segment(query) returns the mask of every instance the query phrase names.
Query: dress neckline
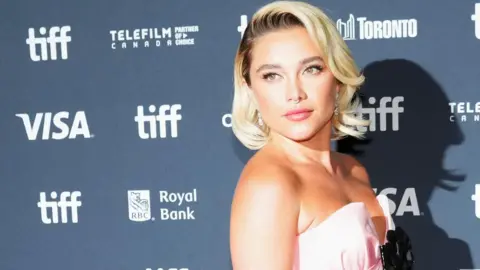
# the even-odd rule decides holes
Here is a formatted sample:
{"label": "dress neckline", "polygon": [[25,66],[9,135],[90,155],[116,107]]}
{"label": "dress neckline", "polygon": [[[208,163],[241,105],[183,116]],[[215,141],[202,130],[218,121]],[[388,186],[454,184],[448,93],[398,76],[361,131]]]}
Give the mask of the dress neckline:
{"label": "dress neckline", "polygon": [[339,208],[333,212],[326,218],[320,223],[315,226],[308,229],[298,235],[298,237],[303,237],[312,233],[323,227],[341,213],[347,209],[353,207],[357,207],[362,206],[360,207],[365,207],[365,204],[362,202],[351,202]]}
{"label": "dress neckline", "polygon": [[[341,207],[333,212],[325,219],[320,223],[313,227],[308,229],[296,236],[300,239],[317,231],[333,220],[340,214],[350,208],[354,207],[358,207],[360,211],[365,211],[370,220],[373,222],[372,218],[366,207],[365,203],[361,202],[351,202]],[[378,195],[377,200],[379,204],[383,211],[383,215],[386,220],[386,231],[395,229],[395,225],[391,216],[389,208],[389,202],[388,198],[384,195]],[[386,239],[386,234],[384,238]]]}

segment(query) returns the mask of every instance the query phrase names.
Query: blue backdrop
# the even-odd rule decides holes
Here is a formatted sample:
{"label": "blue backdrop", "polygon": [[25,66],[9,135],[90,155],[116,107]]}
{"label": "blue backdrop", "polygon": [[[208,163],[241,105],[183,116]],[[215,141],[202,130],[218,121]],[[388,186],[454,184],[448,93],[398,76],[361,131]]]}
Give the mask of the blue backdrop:
{"label": "blue backdrop", "polygon": [[[268,2],[259,0],[163,1],[44,1],[19,0],[2,2],[0,10],[0,86],[1,191],[0,270],[44,269],[49,270],[217,270],[230,269],[228,232],[231,197],[241,169],[251,154],[232,135],[230,111],[233,94],[233,64],[234,54],[246,22],[257,8]],[[450,1],[378,0],[356,1],[309,1],[318,5],[329,14],[352,50],[367,79],[362,89],[364,104],[360,112],[372,120],[367,141],[345,140],[336,143],[337,150],[357,156],[367,167],[377,194],[386,194],[391,200],[395,221],[409,231],[413,240],[419,269],[480,269],[480,145],[478,141],[480,118],[480,2],[476,0]]]}

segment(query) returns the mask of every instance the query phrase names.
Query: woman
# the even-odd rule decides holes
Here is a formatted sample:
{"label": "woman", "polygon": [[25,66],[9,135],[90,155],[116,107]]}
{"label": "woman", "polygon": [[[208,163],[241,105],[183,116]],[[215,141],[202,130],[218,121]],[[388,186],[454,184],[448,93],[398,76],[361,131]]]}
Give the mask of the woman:
{"label": "woman", "polygon": [[331,151],[329,141],[347,136],[360,138],[364,135],[355,127],[369,125],[368,121],[355,118],[354,112],[357,106],[356,91],[365,79],[358,71],[349,50],[332,21],[318,8],[302,2],[279,1],[268,4],[256,12],[244,33],[236,55],[234,76],[235,90],[232,113],[233,131],[238,139],[249,149],[259,150],[249,161],[241,174],[232,203],[231,222],[231,256],[234,270],[276,270],[383,269],[380,251],[380,246],[385,243],[386,231],[394,229],[387,207],[388,203],[379,203],[370,185],[367,173],[364,167],[352,157]]}

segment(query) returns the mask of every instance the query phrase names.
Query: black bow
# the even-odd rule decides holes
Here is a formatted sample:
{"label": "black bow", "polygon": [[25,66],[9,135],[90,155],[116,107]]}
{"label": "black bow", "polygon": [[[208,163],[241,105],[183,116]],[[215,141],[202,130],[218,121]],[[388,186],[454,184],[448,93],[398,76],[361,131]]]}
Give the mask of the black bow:
{"label": "black bow", "polygon": [[387,243],[380,246],[380,251],[382,259],[383,269],[386,270],[412,270],[415,262],[411,244],[410,239],[404,230],[400,227],[396,227],[396,229],[387,231]]}

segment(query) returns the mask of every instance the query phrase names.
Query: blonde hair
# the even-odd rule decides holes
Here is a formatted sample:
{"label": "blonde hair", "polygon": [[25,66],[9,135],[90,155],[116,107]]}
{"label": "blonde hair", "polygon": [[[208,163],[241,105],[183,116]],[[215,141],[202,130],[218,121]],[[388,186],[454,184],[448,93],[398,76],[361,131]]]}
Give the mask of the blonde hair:
{"label": "blonde hair", "polygon": [[364,81],[364,76],[359,73],[350,51],[333,22],[323,11],[312,5],[303,2],[291,1],[276,1],[262,7],[254,14],[245,31],[238,48],[235,59],[234,70],[234,94],[232,110],[232,129],[235,135],[244,146],[252,150],[260,149],[266,144],[269,138],[270,130],[268,126],[259,124],[260,116],[253,99],[246,88],[242,87],[244,82],[250,85],[249,71],[251,62],[251,53],[256,39],[272,31],[297,27],[304,27],[312,39],[319,47],[330,70],[334,76],[341,84],[338,96],[338,115],[333,117],[332,121],[333,131],[332,139],[336,140],[348,136],[363,138],[365,134],[356,127],[369,125],[369,121],[356,117],[356,110],[361,101],[356,93],[358,88]]}

